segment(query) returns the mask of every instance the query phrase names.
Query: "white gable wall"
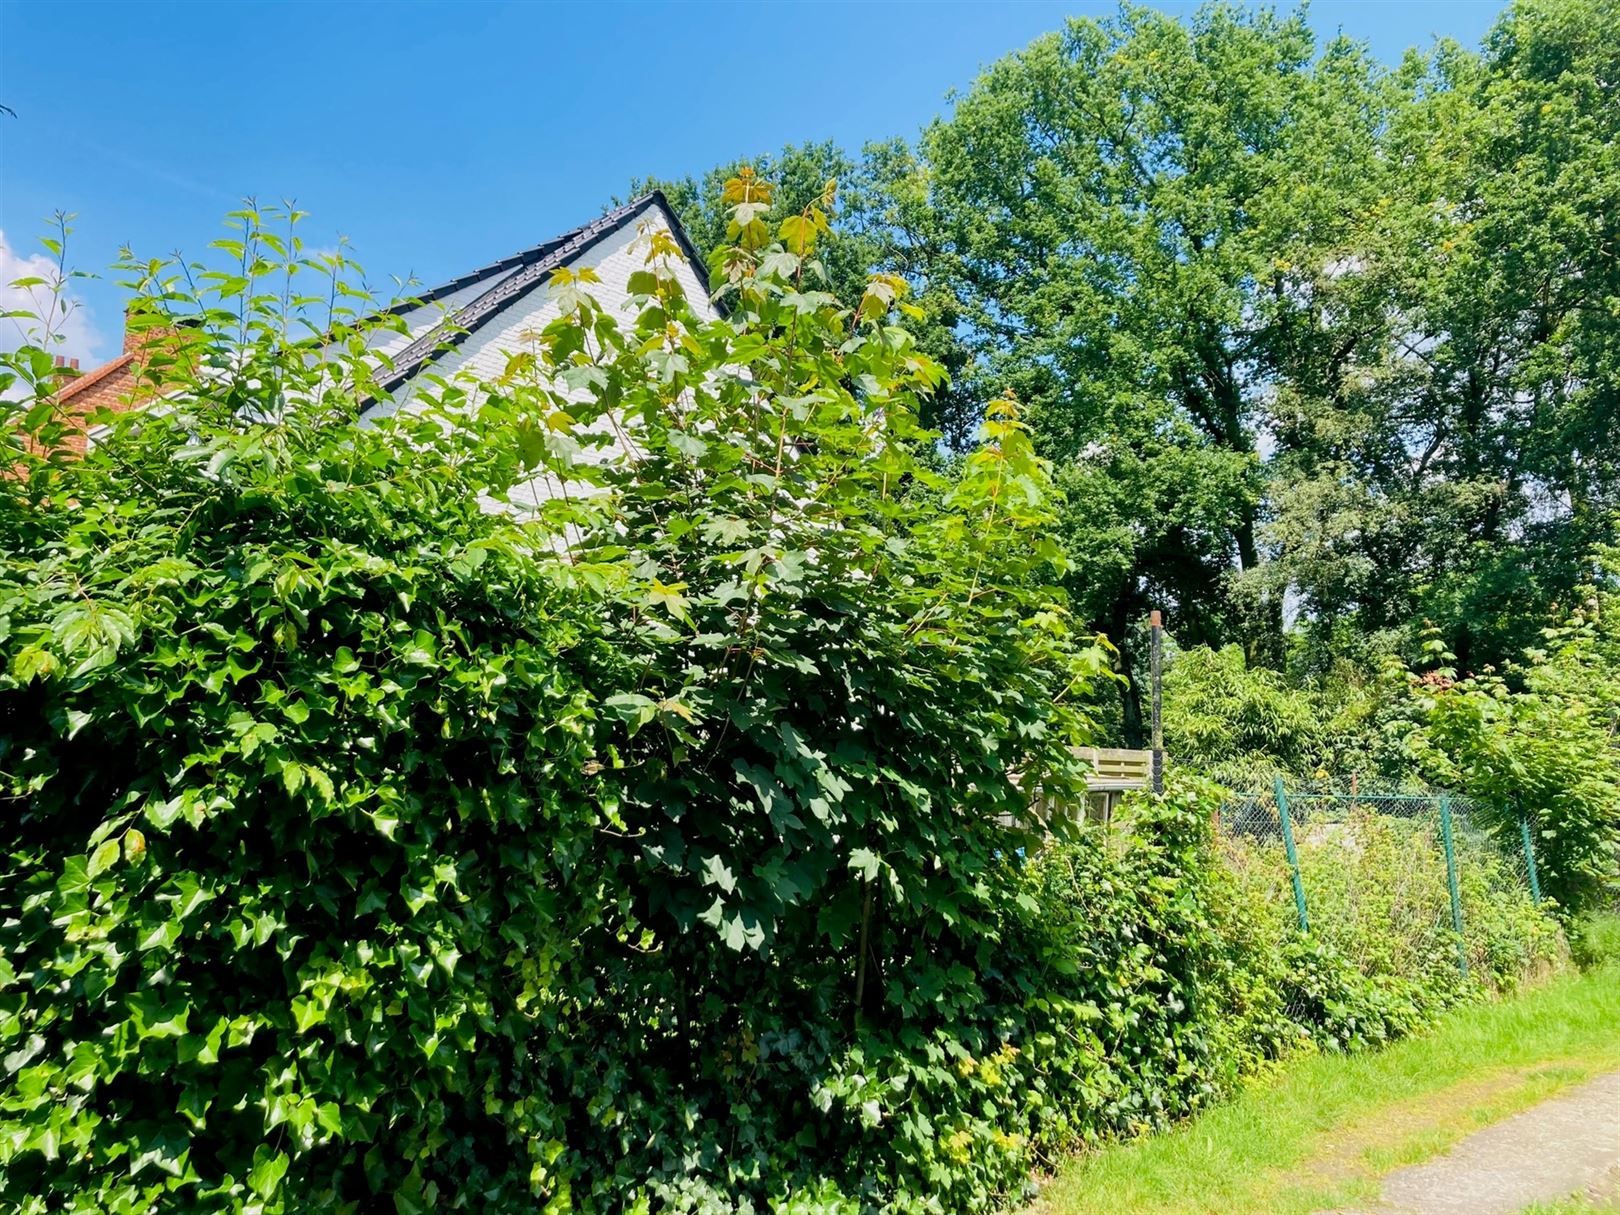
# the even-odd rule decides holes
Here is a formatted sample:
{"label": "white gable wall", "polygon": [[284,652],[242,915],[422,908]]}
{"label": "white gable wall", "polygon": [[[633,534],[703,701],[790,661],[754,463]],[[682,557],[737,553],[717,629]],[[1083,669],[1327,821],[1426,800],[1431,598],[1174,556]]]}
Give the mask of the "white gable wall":
{"label": "white gable wall", "polygon": [[[547,283],[542,282],[427,366],[432,373],[453,381],[459,377],[477,381],[493,379],[504,373],[509,357],[529,346],[524,336],[539,332],[558,317],[560,310]],[[646,268],[647,239],[642,235],[642,228],[671,228],[673,222],[662,207],[651,206],[568,264],[572,270],[593,269],[601,281],[582,285],[584,290],[595,298],[603,310],[627,323],[632,319],[627,280],[634,271]],[[675,259],[674,271],[695,311],[707,320],[719,316],[708,298],[708,290],[686,258]],[[409,380],[366,414],[369,419],[381,417],[409,404],[415,385]],[[474,290],[474,297],[496,284],[493,277]]]}
{"label": "white gable wall", "polygon": [[[504,373],[510,356],[527,348],[535,335],[561,314],[548,283],[543,281],[423,368],[450,381],[490,381]],[[628,287],[630,274],[645,268],[649,241],[643,230],[672,229],[673,221],[663,208],[654,204],[567,264],[573,271],[590,268],[600,281],[582,285],[604,311],[627,323],[633,318]],[[509,508],[486,502],[487,510],[515,508],[521,514],[560,494],[564,482],[549,472],[509,489]],[[703,319],[715,319],[720,315],[708,298],[707,284],[684,256],[673,261],[673,270],[695,312]],[[415,376],[366,413],[367,422],[412,406]],[[498,275],[441,302],[456,308],[497,284],[505,275]],[[612,429],[604,419],[592,427],[601,433]],[[416,312],[436,316],[439,305]],[[414,331],[417,324],[415,312],[406,318]],[[621,450],[615,441],[602,455]],[[569,492],[592,492],[581,485]],[[389,353],[404,348],[401,340]]]}
{"label": "white gable wall", "polygon": [[516,270],[507,270],[492,274],[476,283],[452,293],[436,301],[408,311],[401,316],[406,326],[403,332],[390,328],[375,329],[367,334],[366,348],[395,356],[414,340],[442,324],[455,312],[494,287]]}

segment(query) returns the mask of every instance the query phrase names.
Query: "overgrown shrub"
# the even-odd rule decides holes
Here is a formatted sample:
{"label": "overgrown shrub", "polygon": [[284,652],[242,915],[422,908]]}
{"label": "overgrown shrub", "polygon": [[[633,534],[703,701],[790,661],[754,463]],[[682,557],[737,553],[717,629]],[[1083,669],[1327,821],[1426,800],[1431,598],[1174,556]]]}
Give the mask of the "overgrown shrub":
{"label": "overgrown shrub", "polygon": [[[935,1142],[929,1120],[961,1116],[994,1073],[958,1074],[955,1052],[993,1063],[1008,1028],[980,1020],[1011,908],[1029,786],[1077,796],[1084,722],[1068,705],[1105,663],[1041,583],[1057,549],[1041,535],[1043,475],[1010,401],[991,410],[982,449],[948,482],[919,462],[912,398],[939,378],[893,317],[904,284],[880,276],[853,309],[814,288],[819,206],[763,231],[761,182],[733,182],[737,243],[715,262],[729,315],[702,321],[680,295],[669,234],[650,232],[627,318],[597,308],[587,277],[557,276],[563,314],[492,383],[445,385],[379,426],[356,426],[358,408],[377,393],[365,326],[322,303],[343,296],[341,259],[314,260],[251,214],[201,299],[176,266],[131,264],[144,314],[180,336],[151,359],[150,378],[174,393],[163,410],[122,415],[82,460],[56,457],[48,350],[6,355],[11,476],[0,487],[0,766],[10,803],[0,884],[1,1204],[26,1210],[349,1209],[389,1199],[399,1209],[851,1208],[983,1207],[1009,1180],[1003,1156]],[[501,507],[512,486],[545,476],[564,489],[525,518]]]}
{"label": "overgrown shrub", "polygon": [[341,257],[312,258],[250,211],[200,298],[177,266],[130,262],[144,323],[168,335],[145,374],[171,394],[163,409],[121,415],[82,459],[59,456],[48,345],[2,356],[11,476],[0,480],[0,781],[8,802],[0,880],[0,1205],[21,1210],[922,1212],[987,1210],[1022,1190],[1031,1167],[1074,1143],[1153,1127],[1202,1107],[1285,1049],[1310,1041],[1353,1047],[1411,1027],[1393,988],[1331,938],[1297,942],[1264,870],[1221,859],[1209,831],[1217,793],[1198,784],[1135,805],[1127,833],[1038,844],[1028,793],[1076,804],[1087,721],[1072,706],[1109,662],[1044,584],[1058,557],[1045,510],[1046,476],[1010,400],[991,406],[980,447],[950,479],[935,474],[913,404],[939,377],[897,322],[904,284],[879,275],[852,309],[815,288],[825,200],[766,231],[764,184],[744,175],[727,185],[735,243],[714,260],[728,315],[705,321],[681,297],[669,234],[648,231],[627,317],[602,310],[584,273],[556,276],[562,314],[489,383],[441,383],[377,426],[354,421],[378,391],[368,323],[329,303],[350,291]]}
{"label": "overgrown shrub", "polygon": [[1492,840],[1473,830],[1457,832],[1459,878],[1469,975],[1461,975],[1438,823],[1431,817],[1405,818],[1358,808],[1342,820],[1296,825],[1301,879],[1309,910],[1310,934],[1299,933],[1289,865],[1280,837],[1221,836],[1219,865],[1241,893],[1227,902],[1242,907],[1249,932],[1248,966],[1256,981],[1272,984],[1296,1039],[1324,1049],[1358,1049],[1379,1045],[1418,1029],[1455,1003],[1482,993],[1508,990],[1561,962],[1564,947],[1558,924],[1534,903],[1521,877],[1508,866]]}
{"label": "overgrown shrub", "polygon": [[1355,774],[1365,784],[1400,785],[1415,776],[1410,759],[1388,744],[1383,731],[1395,685],[1386,686],[1375,663],[1361,668],[1341,660],[1325,670],[1296,672],[1252,664],[1238,645],[1215,649],[1205,646],[1171,647],[1164,675],[1164,725],[1166,748],[1178,765],[1241,790],[1265,787],[1279,773],[1293,782],[1334,778],[1344,784]]}
{"label": "overgrown shrub", "polygon": [[1570,914],[1613,899],[1620,888],[1620,598],[1612,590],[1620,562],[1609,552],[1598,556],[1605,585],[1585,588],[1583,604],[1562,622],[1545,630],[1543,644],[1507,673],[1485,672],[1459,678],[1442,643],[1431,639],[1427,647],[1439,664],[1425,675],[1407,675],[1410,701],[1407,747],[1440,785],[1469,794],[1492,815],[1493,826],[1505,843],[1517,838],[1522,820],[1529,824],[1543,889]]}
{"label": "overgrown shrub", "polygon": [[1620,913],[1607,910],[1593,910],[1578,916],[1569,926],[1569,943],[1572,960],[1583,969],[1594,969],[1607,964],[1620,963]]}
{"label": "overgrown shrub", "polygon": [[130,416],[83,460],[30,459],[0,493],[0,633],[8,660],[0,681],[0,769],[7,798],[0,891],[0,1031],[6,1054],[0,1125],[0,1204],[11,1210],[336,1209],[382,1193],[407,1212],[435,1203],[515,1208],[551,1164],[556,1112],[532,1038],[557,1008],[559,970],[602,916],[606,891],[577,867],[614,803],[596,726],[616,661],[597,639],[604,597],[535,552],[535,536],[479,506],[477,494],[499,470],[479,427],[414,416],[371,431],[354,427],[355,383],[325,385],[269,333],[234,341],[212,317],[165,375],[190,385],[171,413]]}
{"label": "overgrown shrub", "polygon": [[1229,645],[1217,650],[1199,646],[1173,652],[1164,678],[1164,723],[1166,746],[1179,762],[1211,775],[1233,774],[1309,773],[1329,761],[1329,746],[1321,707],[1308,692],[1290,686],[1282,673],[1261,667],[1251,669],[1240,646]]}
{"label": "overgrown shrub", "polygon": [[[1470,974],[1462,978],[1450,922],[1444,859],[1434,825],[1363,813],[1301,842],[1302,871],[1312,906],[1312,932],[1300,933],[1281,842],[1260,844],[1214,832],[1215,812],[1228,795],[1216,786],[1183,776],[1163,799],[1133,795],[1119,813],[1123,829],[1047,843],[1017,875],[1022,897],[1001,936],[998,965],[985,976],[986,999],[969,1040],[994,1053],[994,1096],[930,1121],[936,1135],[947,1116],[951,1143],[984,1160],[1005,1159],[1002,1185],[1013,1190],[1029,1163],[1047,1163],[1068,1146],[1155,1129],[1204,1107],[1292,1050],[1365,1050],[1418,1031],[1460,1001],[1513,987],[1560,958],[1561,940],[1557,924],[1534,905],[1518,878],[1504,869],[1489,839],[1465,835],[1463,895]],[[958,1066],[971,1076],[982,1055],[975,1051]]]}
{"label": "overgrown shrub", "polygon": [[1069,841],[1048,841],[1023,862],[1013,859],[1002,876],[1014,894],[992,930],[997,946],[977,962],[974,1002],[955,1000],[937,987],[915,992],[909,1023],[869,1031],[846,1067],[840,1094],[868,1108],[874,1139],[857,1157],[861,1174],[895,1197],[894,1210],[979,1210],[1001,1197],[1026,1194],[1031,1168],[1054,1165],[1064,1151],[1108,1137],[1148,1132],[1201,1109],[1307,1036],[1284,1012],[1281,936],[1255,929],[1265,911],[1215,856],[1208,825],[1215,790],[1191,781],[1161,799],[1136,799],[1125,834],[1090,833]]}
{"label": "overgrown shrub", "polygon": [[1051,844],[1035,857],[1024,877],[1037,909],[1025,919],[1016,983],[1030,992],[1029,1016],[1069,1056],[1056,1073],[1078,1078],[1079,1086],[1054,1085],[1049,1097],[1060,1129],[1082,1140],[1149,1129],[1202,1107],[1284,1048],[1295,1036],[1279,1000],[1276,940],[1266,924],[1269,909],[1217,857],[1210,832],[1210,810],[1220,795],[1213,787],[1186,780],[1161,799],[1136,797],[1124,812],[1130,828],[1114,837],[1095,832],[1076,842]]}

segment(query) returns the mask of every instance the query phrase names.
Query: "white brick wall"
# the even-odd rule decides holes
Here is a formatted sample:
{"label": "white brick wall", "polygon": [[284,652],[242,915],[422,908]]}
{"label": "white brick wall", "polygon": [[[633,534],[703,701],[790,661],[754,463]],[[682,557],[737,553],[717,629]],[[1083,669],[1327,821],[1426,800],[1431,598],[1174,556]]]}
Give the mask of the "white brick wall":
{"label": "white brick wall", "polygon": [[[524,335],[539,332],[560,313],[547,284],[541,283],[465,339],[460,346],[443,354],[431,366],[434,373],[449,379],[489,380],[504,372],[509,356],[525,348]],[[653,206],[571,262],[572,269],[593,268],[601,282],[584,286],[604,310],[629,321],[628,278],[632,272],[645,267],[646,242],[641,229],[669,228],[673,222],[661,207]],[[709,319],[718,315],[708,300],[707,288],[684,258],[677,262],[676,274],[698,314]],[[409,380],[394,392],[392,401],[382,401],[366,416],[378,418],[409,404],[415,386]],[[472,290],[471,298],[494,286],[498,279],[492,278]],[[413,313],[406,319],[410,325],[433,309]],[[404,347],[403,340],[390,351]]]}
{"label": "white brick wall", "polygon": [[[548,284],[541,283],[429,365],[433,373],[453,381],[461,378],[471,382],[495,379],[505,371],[509,357],[527,347],[526,335],[537,333],[560,314]],[[631,319],[628,280],[633,271],[645,268],[649,232],[671,228],[673,221],[662,207],[652,206],[569,264],[572,269],[591,268],[601,281],[583,286],[604,310],[627,322]],[[500,282],[502,276],[494,276],[435,305],[407,315],[413,338],[445,318],[444,306],[459,307]],[[709,320],[719,314],[709,301],[707,285],[685,258],[675,263],[675,273],[698,315]],[[508,498],[519,511],[536,506],[558,494],[563,483],[549,474],[512,488]],[[369,421],[411,406],[415,383],[410,379],[365,414]],[[410,340],[403,335],[391,335],[383,348],[394,354]],[[603,421],[594,428],[604,432],[612,428]],[[571,493],[589,492],[582,487],[570,485]],[[615,443],[604,455],[620,450]]]}
{"label": "white brick wall", "polygon": [[367,335],[366,349],[383,351],[391,356],[395,355],[411,342],[444,322],[453,312],[471,302],[516,271],[508,270],[493,274],[472,285],[450,294],[439,300],[402,314],[406,329],[403,333],[390,328],[377,330]]}

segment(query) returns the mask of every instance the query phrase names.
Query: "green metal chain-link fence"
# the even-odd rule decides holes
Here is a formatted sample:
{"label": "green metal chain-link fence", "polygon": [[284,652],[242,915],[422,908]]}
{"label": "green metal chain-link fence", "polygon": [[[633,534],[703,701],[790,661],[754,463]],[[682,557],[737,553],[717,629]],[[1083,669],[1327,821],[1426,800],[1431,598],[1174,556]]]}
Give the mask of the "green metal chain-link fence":
{"label": "green metal chain-link fence", "polygon": [[1229,799],[1220,812],[1221,844],[1238,877],[1259,890],[1258,904],[1279,917],[1275,928],[1328,942],[1367,973],[1414,978],[1445,966],[1486,983],[1533,969],[1555,946],[1558,931],[1542,903],[1529,830],[1512,817],[1446,793],[1349,792],[1322,785],[1294,785],[1280,778]]}

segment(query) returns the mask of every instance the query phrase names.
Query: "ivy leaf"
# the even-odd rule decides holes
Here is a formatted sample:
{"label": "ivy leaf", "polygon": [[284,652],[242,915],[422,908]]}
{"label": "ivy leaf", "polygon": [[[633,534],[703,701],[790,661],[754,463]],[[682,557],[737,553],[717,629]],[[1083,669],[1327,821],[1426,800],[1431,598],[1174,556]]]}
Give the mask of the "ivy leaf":
{"label": "ivy leaf", "polygon": [[438,662],[434,636],[425,629],[416,629],[402,656],[402,660],[409,664],[424,666],[437,666]]}
{"label": "ivy leaf", "polygon": [[711,856],[705,859],[702,869],[704,884],[718,885],[726,894],[732,893],[736,886],[735,878],[731,870],[719,856]]}
{"label": "ivy leaf", "polygon": [[247,1177],[248,1184],[255,1193],[266,1199],[273,1197],[288,1169],[290,1161],[287,1154],[275,1151],[266,1145],[261,1144],[255,1149],[253,1166]]}
{"label": "ivy leaf", "polygon": [[89,855],[86,871],[88,877],[92,879],[106,870],[119,859],[122,853],[121,843],[117,840],[106,840]]}
{"label": "ivy leaf", "polygon": [[139,939],[137,947],[142,952],[157,948],[171,948],[180,935],[181,927],[177,921],[167,920],[155,926]]}
{"label": "ivy leaf", "polygon": [[181,1002],[162,1004],[151,992],[143,992],[131,998],[128,1003],[135,1024],[138,1037],[157,1039],[180,1037],[186,1034],[191,1009]]}

